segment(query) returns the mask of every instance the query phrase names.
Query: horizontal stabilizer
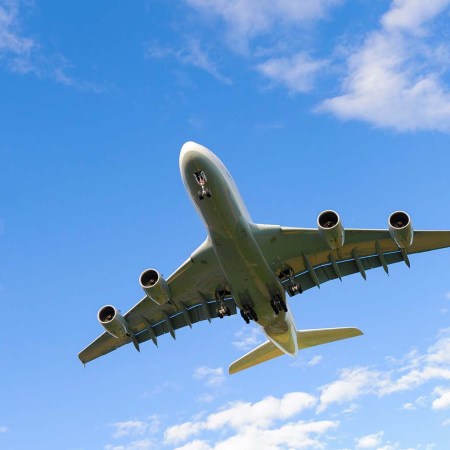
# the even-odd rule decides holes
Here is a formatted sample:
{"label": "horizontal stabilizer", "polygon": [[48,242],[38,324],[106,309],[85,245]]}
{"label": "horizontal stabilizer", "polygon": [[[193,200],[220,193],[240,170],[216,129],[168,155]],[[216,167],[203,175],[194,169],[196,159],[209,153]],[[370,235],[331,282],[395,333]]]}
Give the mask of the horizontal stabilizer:
{"label": "horizontal stabilizer", "polygon": [[[331,328],[329,329],[303,330],[297,331],[297,336],[298,348],[302,349],[352,337],[358,336],[363,334],[358,328]],[[233,374],[264,362],[275,358],[284,354],[281,350],[270,341],[267,341],[232,363],[229,368],[229,373]]]}

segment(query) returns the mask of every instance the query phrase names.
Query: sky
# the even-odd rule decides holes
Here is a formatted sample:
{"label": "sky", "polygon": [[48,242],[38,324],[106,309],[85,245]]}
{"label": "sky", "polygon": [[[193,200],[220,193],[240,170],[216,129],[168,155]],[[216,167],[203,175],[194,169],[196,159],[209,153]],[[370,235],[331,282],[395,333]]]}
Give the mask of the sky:
{"label": "sky", "polygon": [[0,450],[148,450],[311,449],[446,450],[450,439],[450,249],[411,256],[411,270],[404,263],[391,266],[389,277],[380,269],[367,272],[367,282],[357,275],[327,283],[290,300],[298,329],[358,326],[365,336],[301,351],[296,359],[284,356],[229,377],[228,365],[264,340],[255,323],[247,325],[237,316],[200,324],[159,338],[159,349],[147,341],[139,354],[129,345],[83,367],[76,355],[102,331],[95,314],[106,303],[125,311],[143,297],[137,278],[145,268],[154,267],[167,277],[199,246],[206,233],[183,188],[177,164],[182,143],[193,140],[213,150],[231,171],[254,222],[315,228],[318,214],[329,207],[339,212],[345,228],[386,228],[388,215],[399,208],[410,213],[415,229],[450,229],[450,194],[448,186],[450,163],[450,0],[258,0],[146,0],[95,2],[20,0],[0,0],[0,302],[3,318],[0,333]]}

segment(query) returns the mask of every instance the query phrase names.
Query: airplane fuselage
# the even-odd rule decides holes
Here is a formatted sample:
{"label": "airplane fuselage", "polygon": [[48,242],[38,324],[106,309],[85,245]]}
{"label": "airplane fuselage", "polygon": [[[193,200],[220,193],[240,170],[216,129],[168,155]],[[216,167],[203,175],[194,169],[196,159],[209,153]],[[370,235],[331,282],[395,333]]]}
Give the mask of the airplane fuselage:
{"label": "airplane fuselage", "polygon": [[[194,143],[188,142],[183,147],[180,154],[180,171],[187,191],[206,227],[208,235],[217,258],[229,284],[229,289],[237,306],[242,310],[251,307],[255,311],[258,323],[272,342],[285,353],[295,356],[298,350],[295,325],[292,313],[281,310],[276,315],[270,301],[277,296],[286,302],[285,290],[265,259],[255,239],[253,224],[232,177],[218,157],[206,148]],[[198,174],[205,178],[200,180],[207,190],[203,190],[199,182]]]}

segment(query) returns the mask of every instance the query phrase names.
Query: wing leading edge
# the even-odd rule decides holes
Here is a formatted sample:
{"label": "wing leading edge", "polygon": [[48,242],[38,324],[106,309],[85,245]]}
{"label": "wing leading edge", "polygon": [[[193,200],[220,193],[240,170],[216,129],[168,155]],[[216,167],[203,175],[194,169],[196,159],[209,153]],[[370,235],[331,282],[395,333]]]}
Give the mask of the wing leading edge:
{"label": "wing leading edge", "polygon": [[339,250],[331,250],[322,239],[316,229],[291,228],[268,225],[255,225],[255,237],[259,244],[267,261],[279,276],[286,287],[295,280],[301,287],[302,291],[319,286],[325,282],[358,273],[365,279],[367,270],[382,267],[388,273],[388,265],[403,261],[410,266],[408,255],[443,248],[450,247],[450,231],[415,231],[413,244],[406,250],[400,249],[390,236],[388,230],[350,229],[345,229],[345,243]]}
{"label": "wing leading edge", "polygon": [[[210,321],[218,317],[217,309],[218,303],[215,297],[215,293],[218,288],[228,290],[227,282],[208,238],[167,280],[171,295],[171,301],[163,306],[158,305],[146,297],[141,300],[124,315],[138,343],[150,340],[157,346],[157,338],[164,334],[169,333],[176,339],[176,330],[206,320]],[[116,338],[105,332],[79,353],[79,359],[85,363],[111,352],[124,345],[132,342],[131,337]],[[236,314],[236,306],[230,297],[225,297],[224,302],[232,314]]]}

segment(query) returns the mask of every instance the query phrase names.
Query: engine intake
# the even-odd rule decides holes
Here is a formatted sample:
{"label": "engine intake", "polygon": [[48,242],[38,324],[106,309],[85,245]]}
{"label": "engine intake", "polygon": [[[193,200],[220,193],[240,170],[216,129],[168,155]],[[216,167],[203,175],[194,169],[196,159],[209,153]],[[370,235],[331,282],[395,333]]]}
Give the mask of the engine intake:
{"label": "engine intake", "polygon": [[154,302],[159,305],[163,305],[169,302],[170,298],[170,291],[166,281],[157,270],[153,269],[148,269],[143,271],[139,278],[139,282],[144,291],[148,298]]}
{"label": "engine intake", "polygon": [[396,211],[389,216],[388,222],[389,228],[389,232],[392,238],[397,244],[401,248],[406,248],[412,245],[414,232],[412,226],[411,220],[409,216],[406,212],[400,211]]}
{"label": "engine intake", "polygon": [[98,319],[101,324],[106,330],[110,334],[114,337],[117,338],[125,337],[130,335],[128,324],[126,320],[115,307],[110,305],[106,305],[99,310],[98,315]]}
{"label": "engine intake", "polygon": [[326,242],[330,249],[336,250],[344,245],[345,237],[345,232],[341,222],[339,216],[336,212],[331,210],[328,210],[321,213],[318,217],[317,221],[319,234]]}

